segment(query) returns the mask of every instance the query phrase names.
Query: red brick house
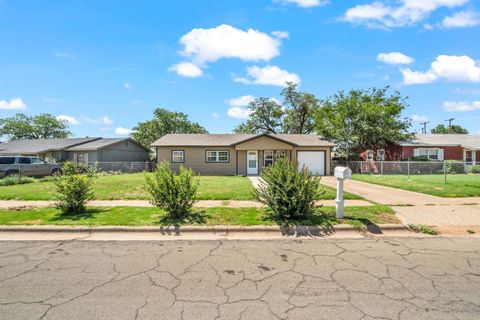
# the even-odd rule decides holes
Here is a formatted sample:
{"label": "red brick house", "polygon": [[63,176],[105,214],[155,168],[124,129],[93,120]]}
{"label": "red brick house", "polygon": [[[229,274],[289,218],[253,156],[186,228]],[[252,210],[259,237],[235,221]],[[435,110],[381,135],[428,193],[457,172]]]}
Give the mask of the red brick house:
{"label": "red brick house", "polygon": [[405,160],[413,157],[417,157],[440,161],[447,160],[453,160],[462,161],[470,163],[480,162],[480,135],[450,134],[417,134],[414,139],[400,144],[393,144],[382,148],[366,150],[360,154],[362,160],[387,161],[394,161]]}

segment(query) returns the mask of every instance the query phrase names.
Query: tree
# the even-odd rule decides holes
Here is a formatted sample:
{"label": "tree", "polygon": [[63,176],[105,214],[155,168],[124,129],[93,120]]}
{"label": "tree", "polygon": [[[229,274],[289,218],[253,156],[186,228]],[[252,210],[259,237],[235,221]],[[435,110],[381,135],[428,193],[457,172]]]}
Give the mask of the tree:
{"label": "tree", "polygon": [[156,140],[165,135],[171,133],[208,133],[204,127],[197,123],[189,120],[187,115],[181,112],[172,112],[162,108],[156,108],[154,111],[154,119],[147,121],[138,123],[138,125],[133,128],[132,138],[141,144],[147,147]]}
{"label": "tree", "polygon": [[8,140],[37,139],[60,138],[67,138],[71,133],[69,129],[68,121],[56,119],[53,115],[45,113],[34,116],[30,116],[18,113],[12,117],[0,119],[0,137],[6,136]]}
{"label": "tree", "polygon": [[274,133],[307,134],[313,132],[314,128],[314,114],[318,107],[318,101],[313,94],[298,91],[297,84],[289,82],[286,87],[282,90],[281,95],[283,98],[282,106],[270,98],[261,97],[257,98],[249,104],[248,108],[250,112],[249,119],[235,128],[234,131],[238,133]]}
{"label": "tree", "polygon": [[443,124],[440,124],[435,127],[436,128],[431,129],[431,133],[436,134],[467,134],[469,133],[467,129],[464,128],[459,125],[452,125],[450,129],[444,126]]}
{"label": "tree", "polygon": [[407,106],[405,99],[397,91],[392,95],[387,96],[388,87],[380,89],[375,88],[367,90],[352,90],[348,93],[342,91],[322,101],[316,115],[316,130],[319,135],[334,142],[337,146],[337,152],[341,155],[351,158],[357,158],[362,151],[373,148],[381,148],[393,143],[398,143],[413,137],[408,131],[412,121],[408,118],[402,118],[401,113]]}

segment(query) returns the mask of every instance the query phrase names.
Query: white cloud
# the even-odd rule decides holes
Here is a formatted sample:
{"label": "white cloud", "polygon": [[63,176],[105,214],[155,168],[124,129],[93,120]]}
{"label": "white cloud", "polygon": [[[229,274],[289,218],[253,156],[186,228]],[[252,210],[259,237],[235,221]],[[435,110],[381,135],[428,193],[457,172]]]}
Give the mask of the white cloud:
{"label": "white cloud", "polygon": [[223,24],[213,28],[206,29],[200,28],[196,28],[181,37],[180,42],[184,47],[181,53],[190,59],[197,65],[201,65],[207,62],[213,62],[223,58],[238,58],[245,61],[267,61],[279,55],[279,48],[281,43],[278,39],[260,31],[252,29],[244,30],[238,29],[229,25]]}
{"label": "white cloud", "polygon": [[289,38],[289,32],[285,31],[275,31],[271,32],[272,35],[279,39],[284,39]]}
{"label": "white cloud", "polygon": [[227,113],[230,117],[240,119],[248,119],[249,116],[251,112],[249,109],[242,107],[232,107],[227,110]]}
{"label": "white cloud", "polygon": [[131,84],[129,83],[125,83],[124,82],[123,87],[127,90],[131,89]]}
{"label": "white cloud", "polygon": [[480,101],[467,102],[465,101],[444,101],[443,106],[444,110],[450,112],[465,112],[469,111],[478,110],[480,109]]}
{"label": "white cloud", "polygon": [[408,68],[400,70],[403,76],[403,83],[407,85],[414,84],[422,84],[429,83],[440,80],[444,80],[452,82],[480,82],[480,66],[471,58],[467,56],[455,56],[439,55],[434,62],[431,63],[430,69],[424,72],[418,71],[413,71]]}
{"label": "white cloud", "polygon": [[175,72],[180,75],[186,77],[190,77],[192,78],[202,76],[203,72],[198,66],[190,62],[183,62],[176,64],[172,65],[169,69],[170,72]]}
{"label": "white cloud", "polygon": [[59,58],[70,59],[74,59],[75,57],[75,55],[71,54],[72,53],[58,51],[54,53],[55,56]]}
{"label": "white cloud", "polygon": [[59,120],[65,121],[71,124],[76,125],[80,124],[80,121],[79,121],[74,117],[62,114],[57,116],[56,119]]}
{"label": "white cloud", "polygon": [[454,88],[456,89],[452,90],[452,93],[456,94],[465,95],[480,95],[480,88]]}
{"label": "white cloud", "polygon": [[465,5],[470,0],[401,0],[399,6],[388,6],[379,1],[375,1],[369,4],[357,5],[347,10],[342,18],[345,21],[356,24],[361,24],[375,28],[388,28],[410,26],[418,23],[428,18],[432,12],[443,7],[452,8]]}
{"label": "white cloud", "polygon": [[399,52],[392,52],[388,53],[382,53],[378,54],[377,59],[379,61],[390,64],[410,64],[414,62],[413,58]]}
{"label": "white cloud", "polygon": [[479,15],[475,12],[471,11],[459,11],[461,12],[457,12],[451,16],[448,16],[443,19],[442,24],[445,27],[449,28],[470,27],[476,26],[480,24],[480,19]]}
{"label": "white cloud", "polygon": [[430,119],[426,116],[418,115],[412,115],[412,117],[411,117],[414,122],[424,122],[429,120]]}
{"label": "white cloud", "polygon": [[284,4],[294,4],[300,7],[308,8],[309,7],[315,7],[325,5],[329,3],[331,1],[327,0],[277,0],[274,2],[278,2]]}
{"label": "white cloud", "polygon": [[125,135],[129,135],[132,131],[133,130],[126,128],[122,127],[119,127],[115,128],[114,132],[116,133],[114,134],[125,136]]}
{"label": "white cloud", "polygon": [[297,74],[293,73],[283,70],[276,66],[269,66],[263,67],[254,66],[247,68],[247,78],[243,77],[235,77],[234,81],[243,83],[248,84],[257,84],[268,85],[285,86],[285,82],[291,82],[299,84],[301,82],[300,78]]}
{"label": "white cloud", "polygon": [[254,101],[255,99],[255,97],[251,95],[246,95],[230,99],[225,101],[227,104],[233,107],[239,107],[248,106],[250,102]]}
{"label": "white cloud", "polygon": [[26,109],[26,105],[21,98],[14,98],[9,101],[5,100],[0,100],[0,110],[24,110]]}
{"label": "white cloud", "polygon": [[83,117],[83,120],[88,123],[95,124],[112,124],[115,122],[110,117],[106,116],[101,116],[103,117],[95,118]]}

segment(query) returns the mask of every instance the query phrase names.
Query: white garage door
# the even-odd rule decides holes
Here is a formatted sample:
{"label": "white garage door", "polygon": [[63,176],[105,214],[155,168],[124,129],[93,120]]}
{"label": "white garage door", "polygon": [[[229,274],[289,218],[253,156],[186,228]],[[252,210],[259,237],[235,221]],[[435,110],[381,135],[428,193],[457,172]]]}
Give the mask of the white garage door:
{"label": "white garage door", "polygon": [[311,174],[316,175],[325,175],[325,151],[298,151],[298,158],[299,170],[304,166],[308,168]]}

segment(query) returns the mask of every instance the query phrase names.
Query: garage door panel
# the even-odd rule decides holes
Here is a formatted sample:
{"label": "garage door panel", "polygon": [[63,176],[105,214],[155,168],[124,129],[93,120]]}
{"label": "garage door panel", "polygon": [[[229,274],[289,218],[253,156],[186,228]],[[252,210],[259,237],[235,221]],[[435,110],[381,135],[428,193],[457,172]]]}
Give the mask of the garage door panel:
{"label": "garage door panel", "polygon": [[316,175],[325,175],[325,167],[326,155],[325,151],[298,151],[297,158],[299,166],[300,171],[303,167],[303,166],[307,167],[311,174]]}

